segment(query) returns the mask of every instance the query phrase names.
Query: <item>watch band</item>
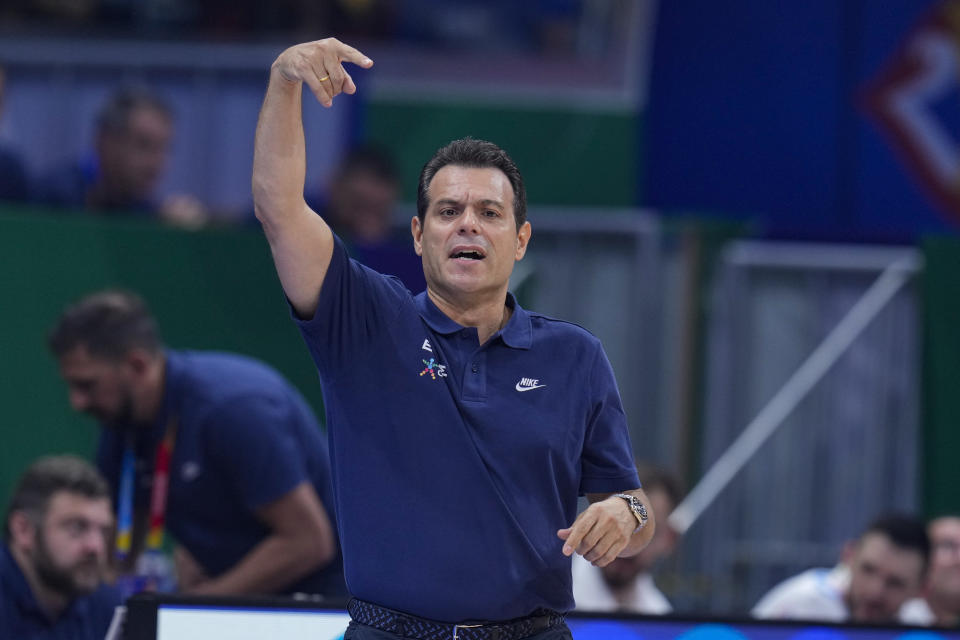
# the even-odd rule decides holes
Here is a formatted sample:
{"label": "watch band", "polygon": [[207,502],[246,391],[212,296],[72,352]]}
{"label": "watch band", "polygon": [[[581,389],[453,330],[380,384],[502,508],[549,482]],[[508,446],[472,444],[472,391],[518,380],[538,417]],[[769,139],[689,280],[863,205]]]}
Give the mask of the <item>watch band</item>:
{"label": "watch band", "polygon": [[642,529],[646,525],[648,518],[648,514],[646,508],[640,500],[640,499],[631,494],[623,493],[618,493],[613,496],[626,500],[631,511],[638,521],[638,525],[634,531],[634,533]]}

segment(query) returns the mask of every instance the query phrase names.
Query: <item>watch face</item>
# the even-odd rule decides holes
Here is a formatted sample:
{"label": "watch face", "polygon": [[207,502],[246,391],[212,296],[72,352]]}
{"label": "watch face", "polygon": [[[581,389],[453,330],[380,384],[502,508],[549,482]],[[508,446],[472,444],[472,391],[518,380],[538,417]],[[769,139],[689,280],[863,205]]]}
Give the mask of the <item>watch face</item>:
{"label": "watch face", "polygon": [[630,494],[616,494],[617,496],[627,500],[631,510],[640,522],[640,527],[642,527],[646,522],[648,518],[647,510],[639,498]]}

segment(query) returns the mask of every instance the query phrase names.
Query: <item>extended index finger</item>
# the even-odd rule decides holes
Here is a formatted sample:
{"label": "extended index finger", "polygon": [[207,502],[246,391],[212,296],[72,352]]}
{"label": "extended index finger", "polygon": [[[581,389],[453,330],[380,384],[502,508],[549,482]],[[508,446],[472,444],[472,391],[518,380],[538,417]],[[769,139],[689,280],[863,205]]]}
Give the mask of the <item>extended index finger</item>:
{"label": "extended index finger", "polygon": [[593,527],[596,521],[596,516],[588,510],[580,514],[570,529],[570,533],[565,542],[562,551],[564,555],[569,556],[579,547],[583,539]]}
{"label": "extended index finger", "polygon": [[341,45],[338,55],[340,57],[341,61],[350,62],[364,68],[370,68],[373,64],[372,59],[353,47],[344,43],[340,43]]}

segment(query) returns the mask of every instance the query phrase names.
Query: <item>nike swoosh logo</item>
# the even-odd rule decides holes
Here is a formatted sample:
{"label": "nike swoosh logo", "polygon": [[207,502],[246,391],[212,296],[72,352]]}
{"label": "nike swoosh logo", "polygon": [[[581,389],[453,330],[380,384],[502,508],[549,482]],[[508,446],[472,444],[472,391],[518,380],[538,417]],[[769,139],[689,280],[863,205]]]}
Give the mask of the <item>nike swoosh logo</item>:
{"label": "nike swoosh logo", "polygon": [[518,382],[515,387],[516,391],[523,392],[544,387],[548,386],[546,385],[522,386],[520,382]]}

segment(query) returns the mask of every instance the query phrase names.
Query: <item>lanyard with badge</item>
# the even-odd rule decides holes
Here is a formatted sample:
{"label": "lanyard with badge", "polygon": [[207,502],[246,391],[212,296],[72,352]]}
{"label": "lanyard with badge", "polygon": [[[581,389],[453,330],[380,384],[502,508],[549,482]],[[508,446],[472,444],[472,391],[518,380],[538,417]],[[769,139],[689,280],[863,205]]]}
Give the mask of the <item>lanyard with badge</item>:
{"label": "lanyard with badge", "polygon": [[[175,587],[172,565],[168,557],[163,552],[163,546],[171,461],[177,435],[178,421],[175,415],[167,423],[164,435],[155,452],[153,476],[149,509],[149,525],[145,548],[138,558],[133,573],[121,576],[117,581],[125,597],[144,590],[161,591],[172,591]],[[120,487],[118,497],[116,549],[116,558],[120,563],[129,559],[132,547],[134,523],[134,499],[136,480],[136,460],[134,439],[131,435],[127,441],[122,460]]]}

